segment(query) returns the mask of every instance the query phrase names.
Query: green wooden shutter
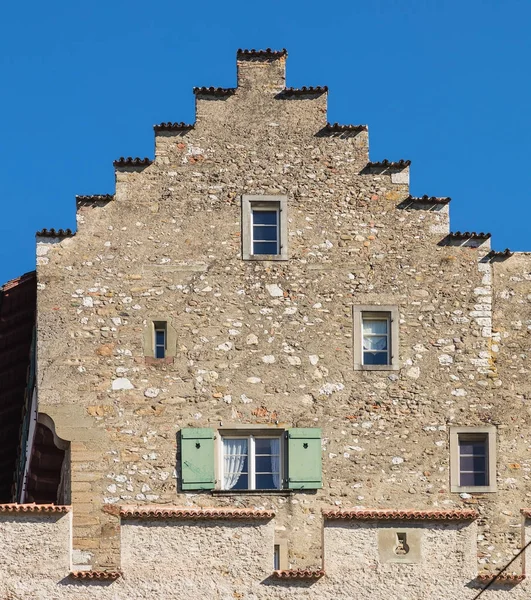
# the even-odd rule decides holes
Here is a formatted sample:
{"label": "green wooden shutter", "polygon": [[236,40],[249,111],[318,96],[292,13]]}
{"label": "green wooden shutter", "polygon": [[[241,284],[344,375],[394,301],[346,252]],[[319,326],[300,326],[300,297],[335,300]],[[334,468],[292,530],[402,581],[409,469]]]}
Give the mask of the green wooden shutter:
{"label": "green wooden shutter", "polygon": [[288,430],[288,489],[317,489],[322,487],[321,431],[319,428],[293,428]]}
{"label": "green wooden shutter", "polygon": [[205,490],[214,489],[215,485],[214,450],[214,429],[208,428],[184,428],[180,430],[181,448],[181,484],[183,490]]}

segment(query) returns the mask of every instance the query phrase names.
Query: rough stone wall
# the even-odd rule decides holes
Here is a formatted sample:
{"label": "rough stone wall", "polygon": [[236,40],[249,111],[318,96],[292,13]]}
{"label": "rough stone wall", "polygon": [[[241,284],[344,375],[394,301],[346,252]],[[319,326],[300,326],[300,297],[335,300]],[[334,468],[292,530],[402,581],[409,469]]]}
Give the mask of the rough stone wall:
{"label": "rough stone wall", "polygon": [[[349,600],[356,598],[415,600],[422,598],[429,600],[472,600],[485,584],[475,579],[475,563],[477,528],[475,523],[370,523],[325,523],[324,534],[326,576],[316,581],[273,579],[270,548],[274,541],[275,525],[273,521],[250,523],[218,521],[209,523],[193,521],[164,522],[131,520],[123,523],[121,531],[123,552],[122,575],[117,581],[76,580],[69,577],[68,565],[70,522],[68,515],[60,518],[18,516],[14,518],[0,515],[0,530],[4,543],[0,550],[2,576],[0,580],[0,597],[11,600],[142,600],[152,598],[183,600],[189,597],[211,599],[282,599]],[[390,564],[382,561],[378,548],[378,534],[394,526],[410,531],[417,531],[422,547],[421,562],[414,564]],[[487,600],[526,600],[531,594],[531,583],[525,581],[515,585],[494,585],[482,595]],[[529,540],[529,520],[525,531]],[[35,534],[38,529],[38,543]]]}
{"label": "rough stone wall", "polygon": [[[527,468],[529,413],[517,396],[526,385],[526,357],[515,370],[504,337],[492,332],[492,267],[489,241],[457,243],[450,240],[448,207],[404,202],[409,194],[409,167],[369,166],[367,131],[335,133],[326,130],[326,93],[284,96],[284,58],[241,59],[237,91],[225,96],[197,92],[197,122],[191,130],[157,133],[154,163],[145,167],[117,166],[115,200],[79,209],[77,235],[68,239],[38,238],[38,382],[40,410],[54,419],[57,435],[71,443],[75,557],[82,563],[101,569],[119,564],[118,519],[102,509],[107,505],[142,503],[199,506],[256,506],[275,509],[277,535],[288,540],[290,565],[300,567],[321,563],[321,508],[358,506],[403,508],[450,507],[472,504],[480,511],[481,569],[497,569],[510,559],[519,545],[519,511],[529,493]],[[251,495],[243,493],[180,493],[177,436],[181,427],[216,427],[222,422],[323,428],[323,489],[316,492]],[[450,492],[448,424],[473,426],[494,422],[498,429],[499,492],[463,498]],[[288,196],[289,262],[241,261],[241,194],[282,194]],[[399,372],[353,371],[352,305],[397,305],[400,313]],[[177,353],[172,364],[156,365],[145,362],[142,341],[148,321],[165,316],[177,332]],[[498,329],[512,310],[526,310],[513,295],[503,301],[517,307],[500,311]],[[511,344],[529,345],[529,334],[511,327]],[[503,270],[521,259],[513,256],[493,268]],[[524,281],[509,284],[525,296]],[[508,377],[501,377],[502,364],[507,364]],[[513,438],[515,422],[522,438]]]}

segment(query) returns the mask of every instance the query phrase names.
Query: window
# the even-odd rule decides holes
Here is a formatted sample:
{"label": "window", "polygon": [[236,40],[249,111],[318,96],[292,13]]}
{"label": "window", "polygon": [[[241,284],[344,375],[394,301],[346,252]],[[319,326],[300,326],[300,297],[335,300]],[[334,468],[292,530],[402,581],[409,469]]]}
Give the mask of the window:
{"label": "window", "polygon": [[316,428],[293,428],[286,430],[265,430],[261,427],[245,427],[235,426],[217,431],[209,428],[185,428],[180,431],[181,475],[181,486],[183,490],[213,490],[240,492],[257,490],[306,489],[322,488],[321,446],[321,430]]}
{"label": "window", "polygon": [[279,570],[281,569],[280,564],[280,545],[275,543],[274,548],[274,570]]}
{"label": "window", "polygon": [[251,435],[243,437],[222,436],[222,490],[251,490],[260,489],[264,490],[281,489],[282,482],[281,442],[280,437],[265,437]]}
{"label": "window", "polygon": [[154,358],[165,358],[166,354],[166,323],[162,323],[154,323]]}
{"label": "window", "polygon": [[360,370],[395,370],[399,369],[398,354],[398,324],[399,317],[398,308],[394,306],[354,306],[353,311],[353,318],[354,368]]}
{"label": "window", "polygon": [[159,317],[152,320],[146,321],[143,336],[143,346],[146,363],[154,365],[172,363],[176,354],[177,339],[176,330],[172,327],[170,318]]}
{"label": "window", "polygon": [[496,429],[492,427],[468,428],[452,427],[450,431],[450,475],[452,492],[491,492],[496,491]]}
{"label": "window", "polygon": [[246,260],[287,260],[287,200],[286,196],[243,195],[242,200],[242,258]]}

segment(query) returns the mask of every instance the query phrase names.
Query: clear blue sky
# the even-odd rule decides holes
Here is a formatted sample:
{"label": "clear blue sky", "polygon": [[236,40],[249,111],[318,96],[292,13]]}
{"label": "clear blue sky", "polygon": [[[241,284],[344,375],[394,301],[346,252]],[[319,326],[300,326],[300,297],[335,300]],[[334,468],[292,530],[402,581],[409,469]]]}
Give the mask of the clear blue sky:
{"label": "clear blue sky", "polygon": [[329,121],[370,125],[370,160],[411,158],[411,193],[451,196],[452,230],[491,231],[494,249],[531,250],[531,76],[530,0],[357,0],[325,2],[291,0],[258,2],[207,0],[197,2],[120,0],[4,2],[0,27],[0,70],[2,89],[0,100],[0,283],[35,268],[34,232],[42,227],[75,228],[75,195],[114,192],[113,159],[123,155],[153,157],[153,124],[163,121],[194,121],[192,86],[235,86],[235,56],[237,48],[288,48],[288,74],[288,86],[329,85]]}

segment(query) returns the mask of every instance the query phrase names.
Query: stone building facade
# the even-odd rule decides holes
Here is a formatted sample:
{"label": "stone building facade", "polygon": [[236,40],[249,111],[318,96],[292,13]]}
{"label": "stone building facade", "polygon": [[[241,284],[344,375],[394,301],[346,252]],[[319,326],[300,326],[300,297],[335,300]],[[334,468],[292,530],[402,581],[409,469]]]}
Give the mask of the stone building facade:
{"label": "stone building facade", "polygon": [[[528,358],[531,348],[531,254],[492,251],[489,233],[450,232],[448,198],[409,195],[409,160],[369,162],[368,127],[327,123],[327,87],[290,88],[285,86],[286,51],[239,50],[237,88],[196,88],[196,122],[155,125],[155,159],[122,158],[115,161],[116,189],[113,195],[77,197],[77,233],[47,230],[37,233],[37,374],[38,424],[50,431],[63,459],[54,506],[2,505],[0,523],[9,551],[1,559],[8,573],[0,589],[9,598],[367,598],[419,598],[472,598],[498,571],[504,571],[484,595],[491,598],[528,598],[523,547],[531,537],[530,505],[531,389]],[[29,581],[11,557],[27,552],[36,566]],[[57,558],[52,569],[41,558],[43,544]]]}

